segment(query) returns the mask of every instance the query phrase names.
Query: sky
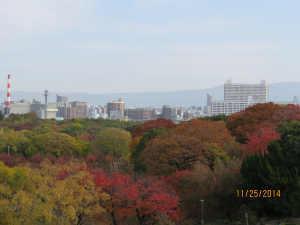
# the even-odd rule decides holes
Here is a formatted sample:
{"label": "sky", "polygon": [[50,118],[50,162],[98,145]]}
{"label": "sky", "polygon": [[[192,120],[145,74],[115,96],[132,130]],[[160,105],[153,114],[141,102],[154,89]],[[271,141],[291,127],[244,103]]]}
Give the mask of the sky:
{"label": "sky", "polygon": [[0,0],[0,89],[6,90],[7,74],[11,74],[11,89],[15,91],[41,92],[46,89],[52,92],[66,93],[71,92],[97,94],[113,93],[162,92],[210,88],[224,84],[228,79],[232,79],[233,83],[260,83],[260,80],[265,80],[269,83],[288,82],[300,82],[300,38],[299,27],[300,16],[299,11],[300,0],[283,1],[279,0],[254,0],[250,1],[220,0],[90,0]]}

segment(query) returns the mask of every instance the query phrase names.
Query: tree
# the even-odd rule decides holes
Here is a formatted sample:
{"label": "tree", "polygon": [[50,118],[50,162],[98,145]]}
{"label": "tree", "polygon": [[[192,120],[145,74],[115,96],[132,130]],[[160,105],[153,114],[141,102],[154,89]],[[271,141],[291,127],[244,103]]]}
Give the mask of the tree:
{"label": "tree", "polygon": [[62,155],[71,156],[78,156],[82,153],[82,149],[80,147],[77,143],[75,139],[66,134],[53,132],[51,133],[41,134],[33,137],[32,140],[33,145],[38,149],[42,155],[51,156],[55,156],[57,157]]}
{"label": "tree", "polygon": [[222,213],[222,218],[225,218],[232,222],[233,212],[238,211],[239,201],[237,197],[237,190],[241,187],[241,183],[242,177],[239,171],[241,167],[242,159],[230,159],[225,163],[217,159],[214,165],[213,169],[213,173],[216,179],[216,183],[214,195],[217,201],[215,206],[215,210]]}
{"label": "tree", "polygon": [[228,116],[224,114],[218,114],[220,115],[207,116],[203,117],[199,117],[198,120],[203,121],[209,120],[212,121],[220,121],[227,122],[229,116]]}
{"label": "tree", "polygon": [[27,130],[23,130],[19,132],[22,133],[26,138],[30,139],[34,136],[36,136],[36,133],[32,132],[34,131]]}
{"label": "tree", "polygon": [[157,129],[161,127],[162,127],[167,130],[170,129],[174,129],[178,126],[171,121],[172,120],[161,118],[159,118],[155,120],[151,120],[147,121],[143,124],[139,125],[139,126],[134,128],[131,133],[132,137],[133,138],[144,135],[144,133],[148,132],[154,128]]}
{"label": "tree", "polygon": [[[100,193],[104,193],[110,196],[107,198],[100,198],[99,201],[100,205],[111,215],[114,225],[117,225],[117,221],[118,221],[130,216],[136,216],[141,225],[150,220],[150,222],[157,213],[167,214],[174,219],[178,219],[179,207],[179,197],[172,191],[167,191],[163,182],[151,177],[146,177],[140,176],[136,178],[130,177],[116,173],[107,174],[99,170],[91,170],[91,172],[94,176],[94,182]],[[98,218],[101,219],[100,215]]]}
{"label": "tree", "polygon": [[31,120],[32,121],[36,121],[38,119],[38,115],[37,114],[33,112],[29,112],[28,114]]}
{"label": "tree", "polygon": [[242,150],[242,151],[244,155],[248,155],[252,154],[257,153],[261,150],[262,154],[267,153],[268,153],[267,148],[267,147],[270,143],[270,141],[280,139],[280,135],[275,131],[275,127],[266,127],[258,130],[252,135],[246,134],[246,145],[238,147]]}
{"label": "tree", "polygon": [[8,151],[8,146],[10,146],[10,154],[17,155],[29,156],[33,153],[35,153],[35,151],[32,147],[31,142],[28,138],[25,137],[24,133],[20,132],[16,132],[12,130],[11,132],[5,132],[1,135],[0,136],[0,151],[3,153],[7,153]]}
{"label": "tree", "polygon": [[22,115],[20,118],[20,123],[25,123],[25,119]]}
{"label": "tree", "polygon": [[[276,194],[277,198],[272,198],[267,201],[263,199],[254,199],[248,201],[250,208],[262,211],[264,210],[268,210],[288,216],[299,215],[300,213],[300,208],[298,203],[300,198],[299,167],[300,156],[299,152],[300,140],[299,138],[300,122],[295,121],[279,123],[276,130],[280,135],[280,139],[271,141],[267,148],[269,154],[263,154],[260,152],[250,156],[246,156],[243,162],[241,172],[243,176],[243,188],[254,190],[276,190]],[[278,190],[280,190],[280,199],[277,195]],[[272,197],[274,194],[272,191]]]}
{"label": "tree", "polygon": [[0,200],[0,224],[44,224],[48,225],[53,224],[91,224],[91,220],[95,214],[101,212],[102,210],[98,203],[98,199],[105,196],[97,193],[92,181],[92,176],[86,170],[84,166],[77,164],[72,164],[61,166],[44,163],[40,169],[10,168],[4,167],[0,164],[0,188],[2,193],[5,193]]}
{"label": "tree", "polygon": [[162,181],[157,179],[153,177],[149,177],[139,176],[135,182],[137,189],[137,195],[133,197],[132,205],[136,212],[136,214],[140,224],[141,225],[145,224],[146,221],[152,221],[154,216],[158,214],[158,213],[168,215],[171,219],[175,220],[179,220],[179,198],[174,190],[166,191],[166,186]]}
{"label": "tree", "polygon": [[38,126],[33,129],[33,133],[34,131],[37,135],[49,133],[51,132],[51,127],[49,125],[45,124]]}
{"label": "tree", "polygon": [[91,142],[95,139],[95,135],[87,134],[83,134],[85,135],[79,135],[74,139],[86,142]]}
{"label": "tree", "polygon": [[[141,173],[146,171],[146,169],[145,165],[141,159],[140,156],[146,147],[148,142],[158,136],[160,136],[168,132],[167,130],[166,130],[162,127],[161,127],[157,129],[154,128],[152,129],[148,132],[144,133],[144,136],[140,138],[140,140],[138,144],[136,145],[134,150],[132,151],[130,160],[134,162],[134,171],[137,172]],[[137,137],[133,139],[136,141],[139,137]]]}
{"label": "tree", "polygon": [[[260,197],[248,198],[244,198],[251,210],[256,210],[260,212],[264,212],[268,211],[281,215],[289,217],[297,215],[300,215],[300,207],[299,203],[300,199],[300,180],[296,167],[289,163],[290,159],[287,159],[283,148],[285,140],[275,140],[271,142],[267,149],[269,153],[264,155],[255,153],[254,155],[246,156],[242,163],[241,173],[243,177],[242,184],[242,190],[270,190],[270,191],[259,193],[253,195],[272,196],[268,198]],[[294,152],[293,149],[290,153]]]}
{"label": "tree", "polygon": [[240,143],[239,143],[235,141],[231,141],[233,142],[228,142],[227,144],[222,147],[222,150],[231,158],[241,158],[243,154],[242,150],[240,148]]}
{"label": "tree", "polygon": [[121,156],[126,157],[128,158],[129,154],[129,145],[131,138],[131,136],[129,132],[120,130],[115,128],[107,128],[107,129],[100,131],[98,135],[97,135],[93,144],[93,153],[97,155],[97,154],[102,153],[113,156],[114,160]]}
{"label": "tree", "polygon": [[[99,198],[99,204],[105,209],[107,213],[109,213],[113,221],[113,225],[117,225],[117,221],[129,216],[133,216],[135,212],[132,207],[130,207],[128,203],[128,199],[132,197],[134,187],[130,178],[124,175],[117,173],[107,174],[99,170],[90,170],[90,173],[94,176],[93,180],[95,185],[99,191],[99,196],[105,194],[109,196],[106,198]],[[102,217],[99,214],[96,219],[101,221]]]}
{"label": "tree", "polygon": [[100,131],[106,129],[104,127],[98,126],[95,126],[87,128],[86,132],[91,135],[95,135],[94,136],[98,134]]}
{"label": "tree", "polygon": [[138,160],[132,158],[132,154],[134,150],[135,152],[136,147],[139,143],[142,137],[143,136],[139,136],[139,137],[132,138],[131,142],[129,144],[129,149],[130,153],[129,158],[131,163],[133,163]]}
{"label": "tree", "polygon": [[0,110],[0,121],[2,121],[4,117],[4,113]]}
{"label": "tree", "polygon": [[217,181],[215,176],[212,171],[208,166],[204,165],[198,163],[193,166],[193,172],[187,173],[183,176],[183,180],[181,182],[181,196],[180,194],[182,212],[185,218],[190,219],[196,219],[201,220],[201,214],[199,209],[201,209],[201,204],[200,199],[205,199],[204,220],[206,220],[213,217],[216,218],[216,213],[215,215],[216,210],[217,200],[214,194]]}
{"label": "tree", "polygon": [[189,122],[183,122],[179,127],[175,129],[175,133],[198,138],[201,142],[206,143],[214,143],[221,147],[225,145],[225,144],[234,140],[232,136],[231,136],[223,123],[214,121],[200,121],[197,119],[193,119]]}
{"label": "tree", "polygon": [[279,142],[281,147],[283,151],[283,155],[286,159],[290,166],[297,169],[299,176],[300,174],[300,122],[295,121],[291,121],[290,123],[286,122],[278,124],[278,131],[281,135],[281,138]]}
{"label": "tree", "polygon": [[270,122],[276,125],[281,122],[289,122],[294,120],[296,121],[300,121],[300,107],[295,105],[286,105],[288,106],[281,107],[281,109],[275,112],[273,116],[270,118],[269,119]]}
{"label": "tree", "polygon": [[268,103],[258,103],[252,106],[251,106],[240,112],[230,115],[228,119],[226,127],[230,131],[232,135],[236,137],[236,140],[243,143],[247,140],[246,135],[248,132],[251,136],[255,130],[255,126],[260,124],[266,121],[274,115],[277,111],[281,110],[280,106],[275,104],[272,102]]}
{"label": "tree", "polygon": [[92,150],[92,146],[90,142],[85,142],[80,140],[76,140],[77,143],[81,150],[81,153],[79,153],[83,156],[88,156]]}
{"label": "tree", "polygon": [[194,137],[185,136],[172,133],[167,133],[158,138],[151,140],[143,152],[141,157],[146,166],[147,170],[147,174],[160,177],[170,175],[177,171],[186,170],[192,169],[195,163],[200,162],[205,165],[211,165],[213,161],[210,148],[207,144],[203,144],[200,140]]}
{"label": "tree", "polygon": [[83,135],[88,133],[84,130],[84,126],[82,124],[78,123],[76,123],[72,124],[73,125],[67,127],[67,128],[61,130],[61,133],[65,133],[75,138],[76,137],[79,135]]}

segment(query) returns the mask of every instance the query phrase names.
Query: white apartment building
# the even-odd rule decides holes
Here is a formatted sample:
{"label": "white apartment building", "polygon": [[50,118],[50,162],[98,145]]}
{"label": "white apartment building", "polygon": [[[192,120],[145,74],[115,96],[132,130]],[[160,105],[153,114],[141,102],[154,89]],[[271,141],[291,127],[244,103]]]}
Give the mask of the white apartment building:
{"label": "white apartment building", "polygon": [[233,85],[232,80],[229,79],[224,85],[224,101],[233,102],[247,102],[248,100],[248,96],[252,96],[253,102],[258,103],[264,103],[269,102],[269,86],[266,82],[265,80],[261,80],[261,84],[234,84]]}
{"label": "white apartment building", "polygon": [[233,84],[231,80],[227,80],[227,83],[224,84],[224,101],[218,100],[212,100],[211,96],[207,95],[207,108],[211,108],[208,113],[208,109],[206,113],[210,115],[216,115],[223,114],[230,115],[245,109],[250,106],[257,103],[264,103],[269,102],[269,86],[264,79],[260,84]]}
{"label": "white apartment building", "polygon": [[238,112],[247,108],[248,107],[253,105],[254,104],[252,101],[252,96],[248,96],[248,101],[246,102],[238,102],[220,101],[212,100],[211,102],[210,111],[210,115],[216,115],[223,114],[230,115]]}

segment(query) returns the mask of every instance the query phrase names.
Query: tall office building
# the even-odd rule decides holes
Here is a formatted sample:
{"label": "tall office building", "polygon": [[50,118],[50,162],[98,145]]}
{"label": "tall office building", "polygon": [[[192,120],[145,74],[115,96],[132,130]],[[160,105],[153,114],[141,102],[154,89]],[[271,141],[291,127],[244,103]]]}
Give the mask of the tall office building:
{"label": "tall office building", "polygon": [[231,80],[227,80],[227,83],[224,84],[224,101],[233,102],[247,102],[248,100],[248,96],[252,96],[252,101],[256,103],[265,103],[269,101],[269,86],[266,82],[265,80],[261,80],[261,84],[233,84]]}
{"label": "tall office building", "polygon": [[68,97],[67,96],[63,96],[57,95],[56,98],[56,102],[64,102],[64,103],[68,102]]}
{"label": "tall office building", "polygon": [[165,119],[170,119],[171,121],[172,117],[172,108],[168,105],[163,105],[162,112],[162,117]]}
{"label": "tall office building", "polygon": [[207,95],[207,106],[210,106],[211,104],[212,98],[213,97],[208,94]]}
{"label": "tall office building", "polygon": [[87,116],[87,102],[83,101],[73,101],[75,102],[70,102],[71,106],[72,107],[76,108],[75,117],[76,118],[86,118]]}

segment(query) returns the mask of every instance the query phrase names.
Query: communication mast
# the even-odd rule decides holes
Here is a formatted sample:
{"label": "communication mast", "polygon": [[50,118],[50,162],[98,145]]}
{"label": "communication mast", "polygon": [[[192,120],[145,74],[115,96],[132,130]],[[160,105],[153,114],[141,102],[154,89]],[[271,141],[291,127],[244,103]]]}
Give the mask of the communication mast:
{"label": "communication mast", "polygon": [[45,107],[44,114],[44,118],[47,119],[47,98],[49,95],[48,94],[48,90],[46,90],[44,91],[45,101]]}

